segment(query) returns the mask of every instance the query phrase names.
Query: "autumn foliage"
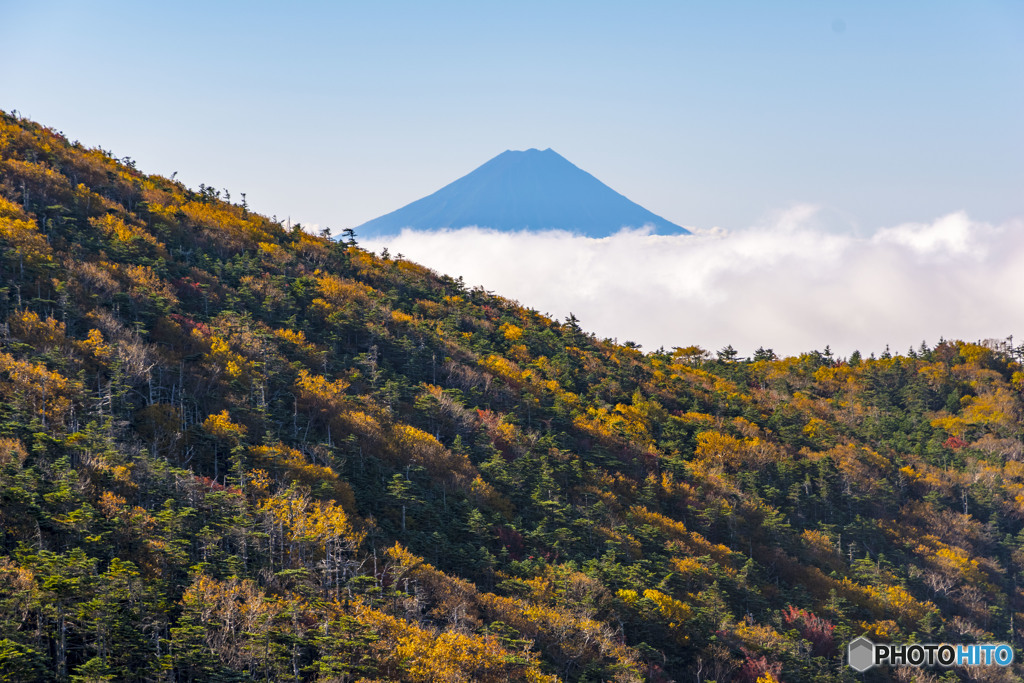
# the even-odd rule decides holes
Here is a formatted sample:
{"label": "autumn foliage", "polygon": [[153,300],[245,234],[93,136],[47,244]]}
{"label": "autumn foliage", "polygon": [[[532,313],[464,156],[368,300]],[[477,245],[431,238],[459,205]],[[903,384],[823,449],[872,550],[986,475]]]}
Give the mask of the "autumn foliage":
{"label": "autumn foliage", "polygon": [[588,334],[573,316],[562,322],[404,260],[370,253],[350,239],[339,243],[254,213],[229,192],[144,174],[129,160],[78,144],[38,124],[0,112],[0,679],[56,681],[258,680],[327,681],[851,681],[842,646],[858,634],[881,641],[1019,641],[1024,623],[1024,399],[1024,349],[1008,341],[944,341],[895,355],[837,357],[827,349],[781,359],[763,348],[751,359],[690,345],[650,352]]}

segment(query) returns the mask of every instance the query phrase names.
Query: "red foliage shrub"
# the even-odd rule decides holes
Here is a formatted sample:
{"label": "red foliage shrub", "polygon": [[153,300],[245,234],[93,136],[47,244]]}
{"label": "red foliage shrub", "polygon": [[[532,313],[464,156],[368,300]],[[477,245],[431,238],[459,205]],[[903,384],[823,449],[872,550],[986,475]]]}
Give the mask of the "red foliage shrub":
{"label": "red foliage shrub", "polygon": [[968,445],[966,441],[954,435],[950,435],[943,443],[943,447],[953,450],[958,450]]}
{"label": "red foliage shrub", "polygon": [[835,650],[835,646],[833,634],[835,627],[831,622],[815,615],[811,612],[803,609],[798,609],[789,604],[782,614],[784,623],[788,626],[795,626],[800,632],[802,637],[812,643],[812,653],[816,656],[831,656]]}
{"label": "red foliage shrub", "polygon": [[766,673],[770,673],[779,681],[782,666],[781,662],[771,662],[763,655],[757,655],[742,646],[741,650],[746,658],[744,663],[738,673],[738,679],[744,683],[754,683]]}

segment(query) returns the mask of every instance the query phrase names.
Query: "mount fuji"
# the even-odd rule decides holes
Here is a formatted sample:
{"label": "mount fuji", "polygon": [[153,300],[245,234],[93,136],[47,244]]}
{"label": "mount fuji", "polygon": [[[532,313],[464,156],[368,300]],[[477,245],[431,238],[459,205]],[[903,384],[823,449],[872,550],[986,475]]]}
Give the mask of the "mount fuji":
{"label": "mount fuji", "polygon": [[428,230],[477,226],[503,231],[562,229],[592,237],[608,236],[627,226],[638,228],[649,226],[657,233],[688,234],[687,230],[653,213],[610,188],[551,149],[529,149],[524,151],[505,151],[466,175],[435,192],[394,211],[364,223],[354,229],[358,236],[369,237],[396,234],[403,229]]}

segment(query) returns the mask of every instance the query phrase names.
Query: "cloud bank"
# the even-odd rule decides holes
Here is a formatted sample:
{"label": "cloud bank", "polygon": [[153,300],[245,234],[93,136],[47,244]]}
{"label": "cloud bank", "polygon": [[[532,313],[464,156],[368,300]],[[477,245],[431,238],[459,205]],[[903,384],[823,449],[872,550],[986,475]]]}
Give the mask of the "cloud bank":
{"label": "cloud bank", "polygon": [[951,214],[929,223],[912,223],[879,229],[869,236],[822,231],[816,221],[817,208],[798,204],[765,224],[734,232],[716,229],[687,236],[652,235],[642,230],[625,230],[607,238],[590,238],[559,231],[506,233],[476,227],[430,232],[405,231],[398,236],[366,241],[362,246],[379,252],[382,248],[484,288],[561,319],[574,312],[584,328],[600,336],[638,342],[649,350],[696,344],[713,351],[730,344],[746,356],[762,345],[786,356],[829,346],[839,354],[880,352],[888,345],[900,353],[925,341],[934,346],[940,337],[970,340],[1005,338],[1019,330],[1024,319],[1024,220],[995,225],[972,221],[964,212]]}

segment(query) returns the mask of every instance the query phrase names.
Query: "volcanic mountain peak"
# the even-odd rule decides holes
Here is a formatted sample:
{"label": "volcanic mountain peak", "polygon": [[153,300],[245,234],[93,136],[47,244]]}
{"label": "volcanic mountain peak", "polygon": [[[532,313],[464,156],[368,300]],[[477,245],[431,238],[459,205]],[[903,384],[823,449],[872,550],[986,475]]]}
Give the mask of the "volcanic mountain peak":
{"label": "volcanic mountain peak", "polygon": [[688,233],[685,229],[651,212],[626,198],[549,148],[542,150],[532,148],[524,151],[506,150],[468,174],[430,195],[355,228],[357,234],[368,237],[397,233],[404,228],[423,230],[477,226],[506,231],[560,229],[597,237],[609,236],[624,227],[651,226],[658,233]]}

